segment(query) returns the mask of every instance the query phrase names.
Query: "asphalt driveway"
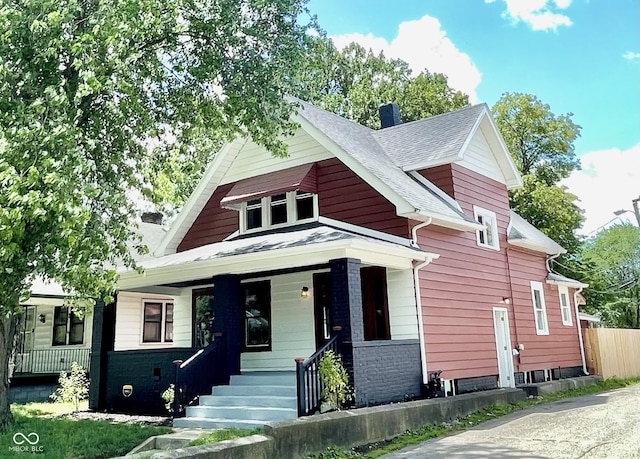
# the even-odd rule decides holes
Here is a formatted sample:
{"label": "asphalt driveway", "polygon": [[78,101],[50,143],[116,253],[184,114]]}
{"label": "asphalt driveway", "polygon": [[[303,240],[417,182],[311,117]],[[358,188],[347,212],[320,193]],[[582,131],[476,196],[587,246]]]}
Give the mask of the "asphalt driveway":
{"label": "asphalt driveway", "polygon": [[548,458],[605,458],[609,459],[640,458],[640,384],[631,387],[605,393],[561,400],[505,416],[497,420],[487,422],[476,428],[451,436],[429,441],[383,456],[386,459],[467,458],[533,458],[537,459]]}

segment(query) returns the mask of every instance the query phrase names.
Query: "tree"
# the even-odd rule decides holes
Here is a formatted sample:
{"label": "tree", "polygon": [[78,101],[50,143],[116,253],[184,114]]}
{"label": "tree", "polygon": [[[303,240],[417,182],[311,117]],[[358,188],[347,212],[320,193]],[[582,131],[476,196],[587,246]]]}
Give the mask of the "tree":
{"label": "tree", "polygon": [[550,185],[555,184],[562,179],[567,177],[573,170],[580,169],[580,163],[575,154],[573,143],[579,136],[581,127],[573,123],[571,113],[564,115],[557,116],[552,113],[549,106],[542,103],[535,95],[516,93],[504,93],[492,108],[492,113],[509,150],[516,164],[522,175],[535,175],[538,180]]}
{"label": "tree", "polygon": [[[126,244],[134,235],[132,221],[135,208],[127,193],[135,189],[149,192],[140,171],[149,170],[157,154],[168,149],[185,160],[205,155],[208,142],[193,139],[224,139],[239,133],[248,136],[277,154],[286,154],[278,135],[291,133],[295,126],[288,120],[292,107],[282,97],[289,92],[291,76],[301,61],[309,25],[304,23],[306,0],[179,0],[175,1],[147,0],[82,1],[18,0],[0,5],[0,429],[6,429],[12,419],[7,399],[7,359],[12,339],[12,315],[19,311],[20,299],[28,295],[30,283],[36,275],[60,282],[64,289],[80,298],[105,296],[114,289],[116,274],[110,267],[121,261],[127,266],[135,265]],[[153,138],[159,146],[149,154]]]}
{"label": "tree", "polygon": [[468,105],[468,96],[449,87],[446,76],[442,74],[433,74],[426,70],[414,77],[407,63],[399,59],[386,58],[383,53],[377,55],[356,43],[352,43],[341,51],[337,50],[329,38],[321,37],[312,38],[309,44],[307,58],[297,74],[295,96],[366,126],[376,129],[380,127],[378,112],[380,105],[390,102],[396,102],[401,106],[403,122],[413,121],[454,110]]}
{"label": "tree", "polygon": [[557,185],[560,180],[567,177],[572,171],[580,168],[580,163],[575,155],[573,143],[580,134],[580,127],[573,123],[571,113],[559,116],[552,113],[549,106],[542,103],[535,95],[516,93],[505,93],[492,108],[494,118],[518,169],[522,175],[524,184],[523,188],[510,192],[510,204],[512,209],[572,253],[579,248],[580,242],[575,233],[584,220],[582,211],[576,203],[577,198],[564,188]]}
{"label": "tree", "polygon": [[627,328],[640,328],[640,229],[633,225],[617,225],[602,231],[586,243],[581,253],[581,261],[586,273],[586,281],[591,285],[586,292],[589,307],[593,308],[592,312],[600,312],[606,325]]}

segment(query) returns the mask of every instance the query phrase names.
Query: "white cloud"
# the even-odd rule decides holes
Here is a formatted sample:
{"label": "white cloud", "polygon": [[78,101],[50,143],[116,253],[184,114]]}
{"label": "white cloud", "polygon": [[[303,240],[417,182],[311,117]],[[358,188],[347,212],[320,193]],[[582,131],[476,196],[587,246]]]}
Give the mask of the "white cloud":
{"label": "white cloud", "polygon": [[469,56],[459,50],[446,34],[437,18],[426,15],[418,20],[404,22],[399,25],[397,36],[390,42],[383,38],[356,33],[331,37],[337,48],[342,49],[352,42],[356,42],[368,49],[372,49],[375,53],[384,52],[385,56],[404,60],[408,63],[416,75],[425,69],[433,73],[441,73],[446,74],[450,87],[468,94],[472,103],[477,101],[476,90],[481,81],[481,74]]}
{"label": "white cloud", "polygon": [[[572,21],[568,16],[557,11],[566,10],[571,4],[573,0],[502,0],[506,3],[507,9],[503,12],[502,16],[511,20],[515,23],[522,21],[527,24],[535,31],[557,30],[559,26],[572,26]],[[485,0],[485,3],[493,3],[497,0]]]}
{"label": "white cloud", "polygon": [[628,60],[635,61],[640,61],[640,52],[636,52],[628,51],[625,53],[624,53],[622,57]]}
{"label": "white cloud", "polygon": [[[581,231],[582,234],[587,234],[615,219],[614,211],[622,209],[632,209],[632,200],[640,196],[640,144],[622,151],[617,148],[592,152],[581,156],[582,170],[573,172],[570,177],[561,182],[581,200],[579,204],[585,211],[586,220]],[[633,213],[627,213],[622,217],[634,223]]]}

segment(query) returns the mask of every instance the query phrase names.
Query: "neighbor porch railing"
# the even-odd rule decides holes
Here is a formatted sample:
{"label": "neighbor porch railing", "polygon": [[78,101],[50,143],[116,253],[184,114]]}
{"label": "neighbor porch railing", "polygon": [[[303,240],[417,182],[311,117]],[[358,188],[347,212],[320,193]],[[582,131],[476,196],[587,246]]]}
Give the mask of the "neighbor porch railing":
{"label": "neighbor porch railing", "polygon": [[298,416],[307,416],[313,414],[319,409],[322,402],[322,394],[323,386],[319,371],[320,362],[328,350],[330,350],[337,354],[339,353],[339,332],[332,337],[332,338],[310,357],[305,360],[301,358],[296,359],[297,402],[298,404]]}
{"label": "neighbor porch railing", "polygon": [[176,372],[173,407],[174,417],[181,417],[186,406],[192,404],[199,395],[211,394],[212,386],[228,384],[229,380],[226,351],[226,336],[217,333],[216,339],[206,347],[199,350],[185,361],[179,360],[173,361],[176,366]]}
{"label": "neighbor porch railing", "polygon": [[71,363],[75,361],[88,371],[90,359],[90,349],[86,348],[54,348],[50,349],[38,349],[16,354],[14,360],[15,369],[14,374],[55,374],[71,369]]}

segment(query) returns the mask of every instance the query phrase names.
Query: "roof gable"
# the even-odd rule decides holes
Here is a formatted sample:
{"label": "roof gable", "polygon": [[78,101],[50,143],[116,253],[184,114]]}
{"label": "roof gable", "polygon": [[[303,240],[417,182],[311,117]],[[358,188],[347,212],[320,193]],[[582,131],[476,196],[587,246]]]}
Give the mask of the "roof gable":
{"label": "roof gable", "polygon": [[507,230],[508,243],[520,247],[552,255],[566,253],[565,249],[528,222],[522,217],[513,211],[510,211],[510,221]]}

